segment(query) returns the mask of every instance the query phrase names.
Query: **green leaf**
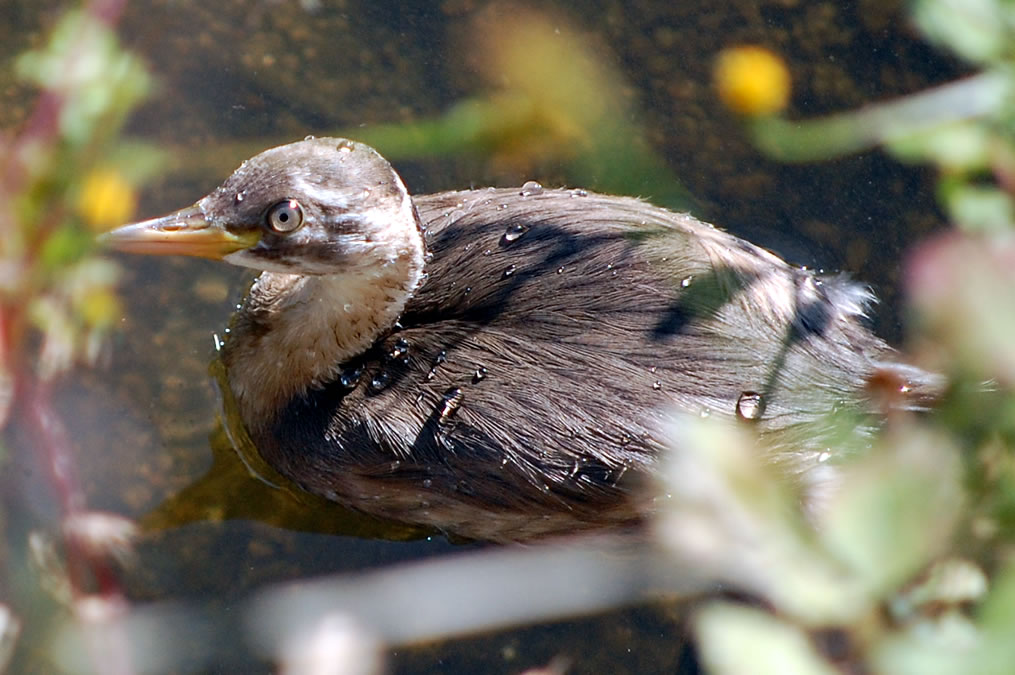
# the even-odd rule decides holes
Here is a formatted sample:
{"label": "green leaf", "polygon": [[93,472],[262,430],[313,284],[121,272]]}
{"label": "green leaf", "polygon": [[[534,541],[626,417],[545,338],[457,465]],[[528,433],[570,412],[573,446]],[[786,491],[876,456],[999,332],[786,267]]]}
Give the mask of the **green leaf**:
{"label": "green leaf", "polygon": [[973,62],[984,63],[995,61],[1002,57],[1010,45],[1012,14],[1010,3],[1003,3],[996,0],[919,0],[913,8],[913,17],[919,27],[931,41],[944,45],[960,56]]}
{"label": "green leaf", "polygon": [[971,172],[981,170],[988,166],[993,146],[998,141],[979,122],[958,122],[956,123],[886,140],[886,148],[901,160],[909,162],[932,162],[949,172]]}
{"label": "green leaf", "polygon": [[782,622],[760,610],[738,606],[731,603],[716,603],[706,607],[697,614],[695,625],[699,640],[702,660],[710,673],[737,675],[748,673],[755,675],[833,675],[838,672],[817,653],[807,635],[798,628]]}
{"label": "green leaf", "polygon": [[828,550],[861,580],[861,585],[875,595],[889,592],[907,580],[940,553],[950,538],[964,500],[960,482],[960,466],[955,450],[941,437],[914,425],[882,436],[879,445],[866,457],[845,469],[838,491],[832,498],[818,527],[821,538]]}
{"label": "green leaf", "polygon": [[978,185],[957,181],[950,182],[944,179],[940,186],[941,197],[953,221],[964,230],[971,233],[980,232],[1002,233],[1011,230],[1015,221],[1015,206],[1010,195],[991,185]]}

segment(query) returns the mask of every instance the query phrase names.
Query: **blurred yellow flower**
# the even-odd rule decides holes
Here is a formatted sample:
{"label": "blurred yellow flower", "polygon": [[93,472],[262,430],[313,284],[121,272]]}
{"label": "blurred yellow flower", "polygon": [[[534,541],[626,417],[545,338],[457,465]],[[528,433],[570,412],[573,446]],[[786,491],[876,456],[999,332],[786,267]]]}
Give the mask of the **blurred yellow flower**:
{"label": "blurred yellow flower", "polygon": [[770,50],[755,46],[743,46],[723,50],[718,56],[715,71],[715,78],[719,95],[724,104],[737,113],[749,116],[769,115],[781,111],[787,104],[790,91],[790,74],[784,61]]}
{"label": "blurred yellow flower", "polygon": [[134,213],[137,202],[137,195],[135,189],[118,171],[107,168],[97,168],[90,171],[84,179],[76,204],[76,212],[93,231],[105,231],[126,222]]}

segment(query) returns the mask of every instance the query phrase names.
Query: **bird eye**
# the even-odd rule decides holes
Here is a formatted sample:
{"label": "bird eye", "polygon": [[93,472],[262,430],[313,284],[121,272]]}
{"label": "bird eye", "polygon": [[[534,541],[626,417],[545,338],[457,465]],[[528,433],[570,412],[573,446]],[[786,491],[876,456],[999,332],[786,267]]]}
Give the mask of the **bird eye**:
{"label": "bird eye", "polygon": [[266,217],[266,221],[269,228],[276,233],[286,234],[294,231],[300,227],[303,223],[304,219],[302,208],[296,200],[290,199],[278,203],[272,206],[268,211]]}

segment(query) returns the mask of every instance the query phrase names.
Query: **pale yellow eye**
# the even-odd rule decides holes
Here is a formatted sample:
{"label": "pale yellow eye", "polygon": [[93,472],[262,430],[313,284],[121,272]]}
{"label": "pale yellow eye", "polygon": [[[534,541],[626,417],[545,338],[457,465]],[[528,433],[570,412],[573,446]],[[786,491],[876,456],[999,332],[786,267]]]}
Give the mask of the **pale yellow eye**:
{"label": "pale yellow eye", "polygon": [[269,228],[276,233],[285,234],[290,233],[298,229],[304,223],[304,217],[302,209],[299,203],[293,199],[278,202],[267,211],[266,218],[266,222]]}

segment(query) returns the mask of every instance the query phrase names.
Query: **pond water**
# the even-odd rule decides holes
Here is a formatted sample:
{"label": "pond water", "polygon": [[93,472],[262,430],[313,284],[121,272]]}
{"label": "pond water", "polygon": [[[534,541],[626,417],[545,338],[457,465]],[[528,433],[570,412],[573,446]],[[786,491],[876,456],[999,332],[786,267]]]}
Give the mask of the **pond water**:
{"label": "pond water", "polygon": [[[594,93],[622,121],[612,128],[639,140],[660,172],[650,177],[638,168],[617,179],[615,144],[576,161],[584,136],[566,123],[497,131],[468,151],[426,152],[392,159],[414,193],[483,185],[520,186],[528,180],[640,195],[658,202],[677,204],[686,190],[698,215],[779,252],[798,264],[848,272],[872,284],[883,301],[875,321],[880,333],[902,340],[898,270],[908,244],[944,225],[933,203],[932,175],[898,164],[878,153],[808,166],[780,166],[756,154],[737,120],[718,103],[710,80],[715,54],[726,45],[764,44],[786,57],[795,80],[790,116],[814,116],[913,91],[955,75],[955,65],[913,39],[901,2],[776,0],[686,1],[647,0],[538,3],[528,6],[470,0],[396,3],[332,0],[223,1],[151,0],[130,2],[119,31],[124,42],[143,56],[160,82],[159,92],[130,121],[129,133],[172,150],[181,167],[145,190],[139,216],[155,215],[193,203],[254,151],[311,134],[375,132],[378,127],[440,117],[461,100],[494,100],[523,76],[597,79],[608,86]],[[475,548],[438,535],[382,526],[275,490],[247,472],[225,438],[214,380],[209,374],[215,343],[251,277],[248,272],[203,260],[124,259],[125,312],[107,368],[77,375],[58,401],[78,448],[90,506],[139,519],[146,528],[124,582],[132,600],[201,599],[225,609],[266,584],[332,573],[360,571]],[[680,612],[664,604],[408,649],[390,655],[393,673],[516,673],[566,655],[574,672],[673,672],[690,662],[679,637]],[[30,462],[15,459],[8,468],[7,501],[24,511],[11,513],[10,543],[52,523],[45,481]],[[6,64],[52,22],[61,3],[8,0],[1,9]],[[546,27],[599,59],[592,71],[533,61],[506,67],[495,59],[536,53]],[[270,666],[235,658],[211,672],[270,672]],[[49,672],[45,658],[23,652],[17,664],[27,672]],[[8,90],[5,127],[19,119]],[[660,184],[673,180],[673,193],[660,194]],[[47,613],[40,608],[36,627],[45,626]]]}

